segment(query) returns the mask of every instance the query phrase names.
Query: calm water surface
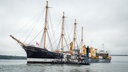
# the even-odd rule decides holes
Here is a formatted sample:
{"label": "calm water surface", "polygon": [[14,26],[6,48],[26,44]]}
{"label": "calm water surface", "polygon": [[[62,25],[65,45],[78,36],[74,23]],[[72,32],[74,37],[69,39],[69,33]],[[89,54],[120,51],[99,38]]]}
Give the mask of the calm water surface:
{"label": "calm water surface", "polygon": [[111,63],[94,63],[88,66],[86,65],[60,65],[44,64],[26,64],[26,61],[20,60],[0,60],[0,72],[128,72],[128,56],[113,56],[112,59]]}

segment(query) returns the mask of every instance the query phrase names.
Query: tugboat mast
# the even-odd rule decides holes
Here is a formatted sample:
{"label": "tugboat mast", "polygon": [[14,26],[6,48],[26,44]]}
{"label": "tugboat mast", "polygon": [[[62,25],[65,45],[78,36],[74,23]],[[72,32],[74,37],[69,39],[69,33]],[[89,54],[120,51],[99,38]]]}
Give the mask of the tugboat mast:
{"label": "tugboat mast", "polygon": [[82,28],[81,37],[81,41],[83,44],[83,25]]}
{"label": "tugboat mast", "polygon": [[43,37],[44,43],[44,47],[46,50],[46,34],[47,30],[48,18],[48,7],[49,9],[48,5],[48,1],[46,1],[46,10],[45,19],[44,32],[43,36],[44,35]]}
{"label": "tugboat mast", "polygon": [[83,53],[83,27],[82,25],[81,36],[81,44],[80,53]]}

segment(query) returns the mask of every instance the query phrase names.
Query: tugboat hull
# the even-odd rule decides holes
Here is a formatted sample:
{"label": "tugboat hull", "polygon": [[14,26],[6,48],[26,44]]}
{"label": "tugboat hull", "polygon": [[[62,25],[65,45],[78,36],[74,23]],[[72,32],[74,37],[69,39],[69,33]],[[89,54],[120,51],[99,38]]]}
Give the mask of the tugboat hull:
{"label": "tugboat hull", "polygon": [[96,59],[90,58],[89,61],[91,63],[110,63],[111,61],[111,59]]}

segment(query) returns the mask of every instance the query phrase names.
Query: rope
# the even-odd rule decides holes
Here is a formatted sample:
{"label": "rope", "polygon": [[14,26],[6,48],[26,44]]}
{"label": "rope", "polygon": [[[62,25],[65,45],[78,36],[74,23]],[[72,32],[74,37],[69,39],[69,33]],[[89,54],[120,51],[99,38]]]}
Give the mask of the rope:
{"label": "rope", "polygon": [[[58,29],[58,27],[54,28],[57,29],[55,31],[53,30],[53,24],[52,24],[51,14],[49,10],[49,20],[50,20],[50,24],[49,26],[51,30],[50,31],[51,34],[53,34],[53,38],[55,42],[54,41],[55,45],[57,45],[57,40],[55,40],[57,38],[55,36],[56,31],[59,31],[57,30]],[[60,22],[59,22],[59,25],[56,26],[59,26],[61,22],[59,19]],[[52,30],[52,31],[51,31]]]}
{"label": "rope", "polygon": [[29,44],[34,40],[36,39],[39,34],[43,31],[43,29],[32,39],[29,43]]}
{"label": "rope", "polygon": [[[33,26],[32,28],[26,37],[24,41],[24,42],[27,41],[34,30],[34,27],[36,27],[36,24],[34,25]],[[42,16],[41,17],[42,13],[40,13],[38,18],[37,18],[35,22],[40,21]],[[41,9],[43,10],[45,9]],[[34,24],[34,22],[32,23]],[[41,10],[41,12],[42,12],[42,11]],[[44,12],[45,11],[43,11],[43,12]],[[29,43],[30,43],[30,42],[29,41]]]}
{"label": "rope", "polygon": [[58,37],[54,40],[53,45],[57,45],[58,44],[57,41],[60,37],[61,36]]}
{"label": "rope", "polygon": [[26,37],[24,41],[25,43],[27,41],[33,30],[36,24],[34,25],[33,26],[31,30]]}
{"label": "rope", "polygon": [[[49,30],[50,33],[53,37],[55,39],[55,35],[53,34],[54,33],[54,30],[53,29],[52,19],[51,19],[50,9],[49,9],[49,19],[50,20],[48,25],[49,28],[51,28]],[[52,50],[53,50],[53,45],[51,44],[52,45]],[[52,39],[50,41],[52,41]],[[50,39],[50,36],[49,36]],[[49,25],[50,24],[50,25]],[[48,33],[49,34],[49,33]],[[52,42],[51,43],[52,43]]]}
{"label": "rope", "polygon": [[47,32],[49,41],[51,46],[51,50],[53,50],[52,42],[49,35],[48,30]]}
{"label": "rope", "polygon": [[[32,28],[30,32],[27,31],[24,32],[24,34],[20,35],[23,40],[23,37],[27,34],[29,34],[25,38],[24,42],[27,41],[33,30],[35,25],[33,25],[34,24],[34,22],[38,21],[40,17],[37,16],[41,16],[42,13],[39,13],[39,15],[35,15],[30,19],[31,22],[34,18],[38,18],[36,21],[33,22],[33,23],[28,22],[28,23],[25,23],[23,26],[20,26],[19,30],[17,32],[14,33],[14,35],[18,35],[21,32],[27,29],[30,29],[31,27],[32,26]],[[42,12],[42,11],[44,8],[41,11]],[[30,25],[32,25],[30,26]],[[44,12],[44,11],[43,12]],[[26,33],[25,33],[26,32]],[[29,43],[30,43],[30,42]]]}
{"label": "rope", "polygon": [[60,37],[59,42],[57,46],[56,50],[58,50],[61,40],[61,39]]}
{"label": "rope", "polygon": [[68,49],[69,51],[70,49],[67,42],[65,36],[64,38],[65,42]]}

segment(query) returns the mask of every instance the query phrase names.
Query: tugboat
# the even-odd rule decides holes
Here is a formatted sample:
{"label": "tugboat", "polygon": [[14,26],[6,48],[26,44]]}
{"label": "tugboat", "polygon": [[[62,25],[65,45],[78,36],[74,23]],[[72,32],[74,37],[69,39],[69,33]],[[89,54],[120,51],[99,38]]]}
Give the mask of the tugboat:
{"label": "tugboat", "polygon": [[97,53],[96,54],[97,57],[99,57],[99,62],[102,63],[110,63],[111,61],[111,57],[108,52],[106,52],[103,50],[102,50]]}
{"label": "tugboat", "polygon": [[[110,63],[111,61],[111,57],[107,51],[106,52],[103,50],[97,51],[99,50],[92,48],[94,47],[92,47],[87,46],[86,48],[86,45],[83,46],[83,28],[82,26],[81,40],[81,44],[83,47],[80,47],[80,54],[85,55],[88,59],[89,63]],[[104,48],[104,45],[103,46]]]}
{"label": "tugboat", "polygon": [[97,49],[92,49],[94,48],[90,47],[90,55],[91,55],[89,59],[90,63],[110,63],[111,61],[111,57],[107,51],[106,52],[103,50],[97,51]]}

